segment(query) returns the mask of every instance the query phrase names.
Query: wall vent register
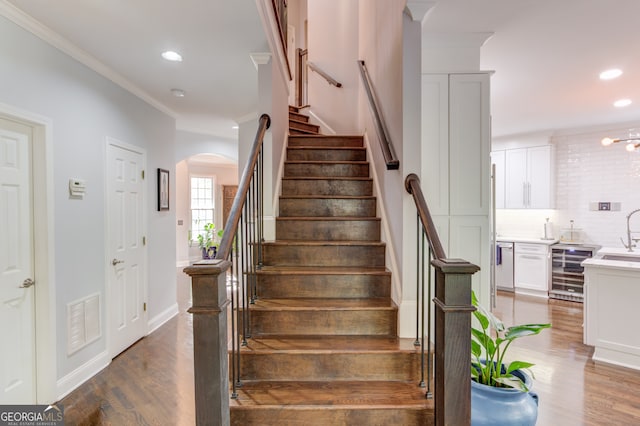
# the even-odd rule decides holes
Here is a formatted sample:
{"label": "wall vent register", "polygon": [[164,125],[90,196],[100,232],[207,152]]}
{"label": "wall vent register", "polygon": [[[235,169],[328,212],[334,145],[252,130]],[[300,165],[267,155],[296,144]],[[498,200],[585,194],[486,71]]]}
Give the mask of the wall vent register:
{"label": "wall vent register", "polygon": [[583,285],[584,287],[584,267],[580,265],[585,259],[590,258],[595,254],[600,247],[594,245],[572,244],[555,244],[551,246],[552,254],[552,276],[551,289],[548,297],[578,302],[583,302],[584,296]]}

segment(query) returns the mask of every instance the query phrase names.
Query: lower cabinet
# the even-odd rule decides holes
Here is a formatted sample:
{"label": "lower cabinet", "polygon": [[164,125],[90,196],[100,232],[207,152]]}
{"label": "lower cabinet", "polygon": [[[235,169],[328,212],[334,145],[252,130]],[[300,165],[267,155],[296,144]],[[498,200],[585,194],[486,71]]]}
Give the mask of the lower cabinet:
{"label": "lower cabinet", "polygon": [[525,243],[520,243],[516,242],[514,253],[514,284],[516,292],[529,294],[547,297],[549,286],[549,274],[550,252],[549,245],[545,244]]}

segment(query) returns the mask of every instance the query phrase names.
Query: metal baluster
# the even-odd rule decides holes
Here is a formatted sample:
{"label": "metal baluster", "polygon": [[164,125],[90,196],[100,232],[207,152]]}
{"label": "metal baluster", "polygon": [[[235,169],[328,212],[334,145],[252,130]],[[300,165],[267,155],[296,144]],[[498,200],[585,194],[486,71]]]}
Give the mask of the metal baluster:
{"label": "metal baluster", "polygon": [[419,280],[421,263],[420,252],[420,242],[419,238],[421,227],[420,217],[418,213],[417,215],[416,252],[417,257],[416,262],[416,327],[415,325],[416,333],[416,337],[414,342],[414,346],[420,346],[419,329],[419,317],[420,295],[420,282]]}
{"label": "metal baluster", "polygon": [[434,256],[430,245],[428,248],[427,265],[428,269],[427,286],[427,297],[426,301],[427,305],[427,324],[425,338],[427,342],[427,389],[425,395],[427,399],[433,399],[433,394],[431,390],[431,366],[433,366],[431,352],[431,341],[430,337],[431,327],[432,305],[431,301],[432,297],[432,270],[430,261]]}
{"label": "metal baluster", "polygon": [[242,307],[243,329],[243,340],[242,345],[247,347],[247,338],[249,333],[248,302],[247,303],[248,295],[246,289],[246,278],[244,273],[245,269],[246,255],[246,246],[244,230],[244,225],[245,219],[244,214],[241,214],[238,233],[239,239],[238,244],[241,251],[238,274],[238,275],[242,282],[241,286],[242,290]]}
{"label": "metal baluster", "polygon": [[257,226],[257,215],[258,211],[257,202],[257,171],[258,173],[257,166],[254,170],[251,188],[252,202],[251,206],[252,208],[252,212],[251,216],[252,220],[252,225],[251,229],[252,233],[252,257],[251,270],[252,274],[253,296],[254,302],[257,298],[257,283],[256,276],[257,254],[257,247],[256,247],[258,235]]}
{"label": "metal baluster", "polygon": [[421,337],[421,379],[419,385],[423,389],[425,386],[425,335],[426,335],[424,326],[425,322],[425,304],[429,302],[425,298],[425,242],[426,236],[424,231],[421,227],[419,234],[421,237],[421,247],[419,252],[421,269],[420,271],[421,275],[421,299],[420,307],[421,319],[421,323],[420,328],[422,332]]}
{"label": "metal baluster", "polygon": [[231,262],[230,273],[231,287],[230,291],[231,301],[231,323],[232,345],[232,355],[231,359],[232,369],[232,389],[231,398],[236,400],[238,396],[237,391],[237,384],[236,380],[237,378],[239,383],[239,371],[236,370],[236,358],[239,358],[239,335],[236,335],[236,308],[235,291],[233,277],[234,270],[233,263],[233,249],[232,247],[229,258]]}
{"label": "metal baluster", "polygon": [[243,274],[245,277],[245,290],[246,292],[245,307],[247,322],[247,338],[250,338],[252,334],[251,325],[251,316],[250,305],[254,303],[251,293],[251,286],[250,277],[248,276],[251,253],[251,245],[249,231],[249,225],[248,223],[250,219],[248,213],[248,199],[245,199],[245,203],[243,209],[243,243],[245,251],[245,256],[243,260]]}
{"label": "metal baluster", "polygon": [[258,221],[259,229],[258,254],[258,263],[260,269],[263,265],[263,255],[264,231],[264,195],[263,180],[264,174],[263,163],[264,161],[263,150],[261,149],[259,157],[258,167],[259,169],[258,177],[259,203],[259,223]]}

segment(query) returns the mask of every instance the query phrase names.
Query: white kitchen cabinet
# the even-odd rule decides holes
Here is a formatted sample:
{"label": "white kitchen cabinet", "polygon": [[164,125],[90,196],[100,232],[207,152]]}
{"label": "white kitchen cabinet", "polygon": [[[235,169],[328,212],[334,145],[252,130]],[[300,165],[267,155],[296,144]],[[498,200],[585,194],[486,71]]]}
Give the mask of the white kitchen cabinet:
{"label": "white kitchen cabinet", "polygon": [[489,221],[490,207],[490,150],[491,142],[490,101],[490,74],[485,72],[464,74],[422,74],[422,83],[421,184],[432,215],[439,225],[440,239],[450,242],[447,252],[449,257],[463,258],[478,265],[482,269],[473,276],[473,286],[482,303],[488,305],[489,301],[490,242]]}
{"label": "white kitchen cabinet", "polygon": [[516,292],[529,294],[547,297],[548,295],[550,274],[549,275],[550,254],[550,249],[548,244],[540,243],[522,243],[516,242],[514,253],[514,284]]}
{"label": "white kitchen cabinet", "polygon": [[553,156],[553,149],[551,145],[535,147],[505,150],[505,208],[515,209],[526,208],[549,209],[554,207],[554,197],[553,185],[554,181]]}

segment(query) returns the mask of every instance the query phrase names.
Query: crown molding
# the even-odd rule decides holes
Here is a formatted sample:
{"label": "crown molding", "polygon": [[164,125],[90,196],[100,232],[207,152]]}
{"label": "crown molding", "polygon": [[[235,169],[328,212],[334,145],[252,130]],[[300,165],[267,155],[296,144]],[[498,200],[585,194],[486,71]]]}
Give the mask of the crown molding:
{"label": "crown molding", "polygon": [[272,57],[272,54],[268,52],[253,52],[255,53],[250,53],[250,57],[256,69],[257,71],[259,66],[260,65],[265,65],[269,63]]}
{"label": "crown molding", "polygon": [[87,52],[81,49],[62,36],[5,0],[0,0],[0,16],[2,16],[74,59],[86,66],[95,72],[116,84],[160,111],[175,119],[177,118],[177,113],[169,108],[146,92]]}
{"label": "crown molding", "polygon": [[405,8],[412,20],[418,22],[423,22],[427,14],[437,3],[436,1],[414,0],[412,1],[407,1]]}

